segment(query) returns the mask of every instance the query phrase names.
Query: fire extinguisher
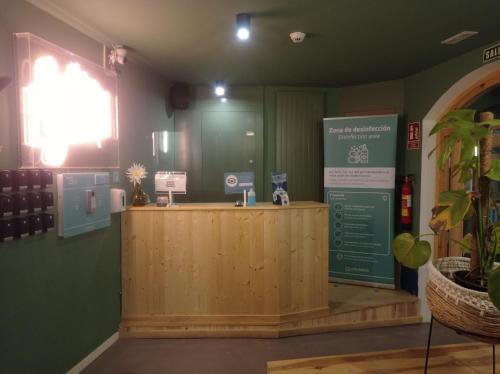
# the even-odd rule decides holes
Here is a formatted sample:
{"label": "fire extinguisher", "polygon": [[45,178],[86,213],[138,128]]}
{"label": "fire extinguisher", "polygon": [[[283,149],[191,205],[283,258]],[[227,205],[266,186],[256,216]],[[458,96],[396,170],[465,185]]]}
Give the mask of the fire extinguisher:
{"label": "fire extinguisher", "polygon": [[411,186],[412,178],[409,176],[405,176],[403,182],[401,192],[401,223],[403,227],[407,229],[411,229],[412,219],[412,184]]}

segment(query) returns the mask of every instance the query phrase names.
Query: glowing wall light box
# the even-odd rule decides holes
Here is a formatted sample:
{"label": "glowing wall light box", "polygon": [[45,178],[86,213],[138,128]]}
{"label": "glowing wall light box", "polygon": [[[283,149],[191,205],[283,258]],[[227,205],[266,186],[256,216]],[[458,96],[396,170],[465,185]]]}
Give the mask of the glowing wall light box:
{"label": "glowing wall light box", "polygon": [[22,167],[115,168],[119,166],[117,112],[116,77],[115,73],[29,33],[15,34],[16,43],[17,73],[20,107]]}

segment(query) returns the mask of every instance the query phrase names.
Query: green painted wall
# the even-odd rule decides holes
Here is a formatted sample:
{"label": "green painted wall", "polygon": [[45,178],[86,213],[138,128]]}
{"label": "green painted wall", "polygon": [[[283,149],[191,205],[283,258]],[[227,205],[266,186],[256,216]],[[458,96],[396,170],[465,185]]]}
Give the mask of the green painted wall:
{"label": "green painted wall", "polygon": [[[175,170],[188,171],[187,197],[179,196],[176,201],[206,202],[203,186],[203,175],[211,174],[212,170],[203,170],[203,152],[204,146],[202,136],[203,117],[208,113],[214,122],[217,118],[217,113],[221,113],[221,122],[225,121],[224,114],[230,112],[252,113],[256,121],[255,142],[256,154],[255,163],[256,187],[257,199],[260,200],[262,196],[263,150],[263,89],[259,87],[231,87],[228,96],[227,102],[223,103],[213,95],[211,87],[204,86],[192,87],[190,108],[186,110],[178,110],[174,111],[175,123]],[[223,184],[223,177],[220,175],[220,183]],[[233,200],[240,199],[235,196]]]}
{"label": "green painted wall", "polygon": [[[0,371],[7,373],[64,373],[117,331],[120,318],[120,217],[114,215],[111,227],[68,239],[59,239],[54,232],[17,241],[0,244]],[[130,187],[123,177],[124,170],[132,161],[143,162],[150,170],[155,167],[151,153],[151,130],[156,129],[173,129],[173,120],[166,117],[164,95],[166,84],[160,76],[141,66],[129,62],[124,68],[119,80],[120,161],[123,186]],[[12,32],[31,32],[97,63],[102,61],[100,44],[23,1],[2,1],[0,3],[0,76],[14,76]],[[14,83],[0,93],[0,169],[18,167],[17,128],[17,114]],[[145,187],[151,194],[153,185],[151,178]]]}
{"label": "green painted wall", "polygon": [[281,91],[277,93],[276,142],[276,170],[287,172],[288,194],[291,199],[299,201],[323,201],[323,119],[325,115],[325,93],[317,92]]}
{"label": "green painted wall", "polygon": [[348,112],[387,109],[393,109],[402,115],[404,99],[403,81],[389,81],[357,86],[338,88],[310,87],[276,87],[272,86],[262,87],[231,87],[227,103],[222,103],[212,95],[212,88],[204,86],[192,88],[192,101],[189,110],[178,110],[174,111],[175,123],[175,169],[188,171],[188,195],[184,198],[179,196],[178,201],[204,201],[204,195],[202,187],[203,173],[210,173],[210,170],[203,170],[202,120],[204,112],[247,111],[254,111],[259,117],[259,125],[257,133],[257,160],[258,166],[256,175],[257,183],[257,200],[262,201],[270,201],[272,197],[270,174],[277,169],[276,157],[277,143],[281,141],[277,135],[277,97],[279,93],[304,93],[304,97],[313,92],[324,96],[324,117],[341,116]]}
{"label": "green painted wall", "polygon": [[264,144],[264,185],[265,201],[270,201],[272,198],[271,173],[277,169],[276,152],[276,145],[279,140],[277,134],[277,95],[281,92],[314,93],[323,94],[325,102],[325,117],[337,115],[338,111],[337,89],[331,88],[309,87],[273,87],[271,86],[264,89],[264,121],[265,127],[264,131],[265,135]]}
{"label": "green painted wall", "polygon": [[384,110],[391,110],[401,115],[404,113],[404,80],[394,80],[339,88],[337,91],[338,102],[337,107],[337,115],[342,116],[349,113]]}

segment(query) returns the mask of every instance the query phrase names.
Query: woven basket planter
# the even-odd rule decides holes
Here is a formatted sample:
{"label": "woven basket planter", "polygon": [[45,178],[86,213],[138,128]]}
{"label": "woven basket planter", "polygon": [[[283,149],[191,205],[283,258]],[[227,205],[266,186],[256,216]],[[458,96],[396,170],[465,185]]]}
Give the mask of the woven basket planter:
{"label": "woven basket planter", "polygon": [[429,271],[429,280],[426,289],[426,295],[429,307],[434,317],[442,323],[454,329],[476,335],[494,338],[500,338],[500,313],[492,303],[487,293],[467,289],[455,283],[452,278],[452,273],[458,270],[469,270],[469,259],[461,257],[448,257],[435,260],[428,265]]}

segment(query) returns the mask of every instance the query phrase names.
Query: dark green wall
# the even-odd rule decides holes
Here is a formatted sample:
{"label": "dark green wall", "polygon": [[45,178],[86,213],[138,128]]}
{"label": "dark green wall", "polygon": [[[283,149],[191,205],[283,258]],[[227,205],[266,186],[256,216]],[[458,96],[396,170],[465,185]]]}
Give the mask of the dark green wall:
{"label": "dark green wall", "polygon": [[[271,173],[277,169],[276,154],[276,145],[280,140],[277,135],[277,96],[279,92],[314,93],[322,94],[325,99],[325,117],[335,116],[338,110],[337,105],[337,90],[332,88],[304,87],[265,87],[264,94],[264,132],[265,136],[264,141],[264,185],[265,201],[270,201],[272,198]],[[285,172],[287,170],[279,170]]]}
{"label": "dark green wall", "polygon": [[204,196],[202,187],[202,174],[211,172],[202,169],[202,133],[201,128],[202,116],[204,112],[245,111],[255,111],[261,118],[261,127],[257,133],[258,146],[257,151],[258,156],[257,161],[259,166],[256,174],[257,192],[257,200],[262,201],[270,201],[272,197],[270,172],[277,170],[276,157],[277,143],[282,141],[277,134],[277,97],[279,93],[304,93],[305,98],[307,94],[316,93],[324,96],[324,117],[343,116],[345,113],[386,109],[394,109],[399,115],[403,113],[404,99],[403,80],[340,88],[306,87],[276,87],[272,86],[262,87],[231,87],[227,103],[222,103],[213,96],[211,86],[193,87],[191,104],[189,110],[178,110],[174,111],[175,123],[175,169],[188,171],[188,195],[184,198],[179,198],[178,201],[204,201]]}
{"label": "dark green wall", "polygon": [[371,111],[388,110],[401,115],[404,113],[404,80],[394,80],[347,87],[337,89],[338,102],[337,107],[337,115],[342,116],[351,113],[367,112]]}
{"label": "dark green wall", "polygon": [[287,171],[288,193],[290,199],[300,201],[323,201],[323,119],[325,115],[325,94],[318,92],[279,91],[277,95],[276,134],[276,171]]}
{"label": "dark green wall", "polygon": [[270,201],[272,198],[270,173],[276,169],[276,96],[278,92],[314,92],[324,94],[326,115],[330,116],[337,113],[336,90],[326,88],[268,87],[230,86],[227,103],[222,103],[213,95],[211,86],[192,87],[192,99],[188,110],[174,110],[175,124],[175,169],[188,171],[188,195],[184,198],[179,196],[178,201],[204,201],[202,182],[203,173],[211,173],[202,169],[203,159],[202,118],[204,112],[251,111],[257,114],[256,150],[256,189],[258,201]]}
{"label": "dark green wall", "polygon": [[[228,96],[227,102],[223,103],[213,95],[211,87],[206,86],[192,87],[190,107],[186,110],[178,110],[174,111],[175,125],[175,169],[188,172],[187,197],[178,196],[178,201],[202,202],[206,201],[203,189],[203,173],[210,173],[210,170],[203,170],[203,154],[202,123],[204,114],[208,112],[212,114],[230,112],[253,112],[256,119],[256,155],[255,166],[257,199],[260,200],[262,193],[263,153],[263,89],[259,87],[231,87]],[[221,175],[220,180],[222,186],[223,180]]]}
{"label": "dark green wall", "polygon": [[[120,217],[114,214],[111,227],[68,239],[58,239],[55,232],[6,243],[0,243],[0,371],[6,373],[64,373],[117,331],[120,320]],[[171,129],[173,122],[166,116],[164,95],[166,84],[162,78],[148,69],[131,62],[124,67],[118,83],[120,136],[120,157],[122,185],[129,189],[129,184],[123,176],[124,169],[134,161],[144,163],[150,171],[155,167],[151,153],[151,130],[156,129]],[[100,44],[23,1],[0,1],[0,76],[14,76],[12,32],[31,32],[97,63],[102,61]],[[18,167],[17,128],[17,114],[14,83],[0,93],[0,169]],[[144,187],[152,193],[152,178]]]}

